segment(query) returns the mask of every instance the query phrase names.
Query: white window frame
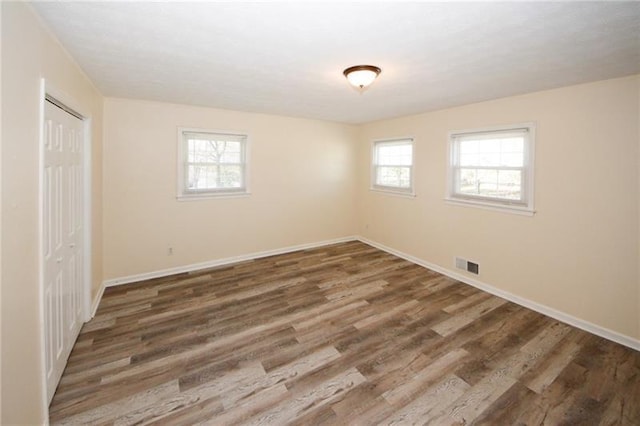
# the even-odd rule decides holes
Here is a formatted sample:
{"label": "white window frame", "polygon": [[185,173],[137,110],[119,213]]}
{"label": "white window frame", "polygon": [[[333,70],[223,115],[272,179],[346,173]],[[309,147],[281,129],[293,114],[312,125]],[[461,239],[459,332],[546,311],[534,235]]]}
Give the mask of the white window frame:
{"label": "white window frame", "polygon": [[[448,133],[447,189],[445,199],[448,203],[452,204],[489,209],[531,216],[535,213],[534,206],[534,163],[535,141],[535,123],[530,122],[518,124],[452,131]],[[523,196],[521,201],[498,198],[468,195],[455,192],[456,185],[455,180],[458,159],[456,137],[463,135],[501,133],[519,130],[525,130],[526,134],[524,148],[524,155],[522,171],[523,175],[523,182],[521,189]],[[499,170],[504,167],[494,167]]]}
{"label": "white window frame", "polygon": [[[232,197],[240,197],[249,195],[249,154],[250,140],[249,135],[245,132],[196,128],[179,127],[177,132],[178,143],[177,192],[177,199],[182,201],[187,200],[194,200],[211,198]],[[188,190],[186,187],[187,180],[186,176],[187,170],[187,150],[188,144],[185,135],[189,133],[196,133],[220,135],[231,135],[235,137],[244,137],[242,157],[243,181],[242,187],[236,188],[215,188],[199,190]]]}
{"label": "white window frame", "polygon": [[[415,196],[414,183],[415,146],[415,139],[412,137],[394,137],[396,138],[381,139],[373,140],[371,144],[371,157],[370,180],[370,190],[375,191],[398,195],[413,197]],[[412,155],[412,161],[410,166],[402,165],[400,167],[409,167],[410,179],[410,188],[405,188],[401,187],[376,184],[377,180],[377,172],[378,168],[377,159],[377,146],[399,144],[406,145],[407,143],[411,145]]]}

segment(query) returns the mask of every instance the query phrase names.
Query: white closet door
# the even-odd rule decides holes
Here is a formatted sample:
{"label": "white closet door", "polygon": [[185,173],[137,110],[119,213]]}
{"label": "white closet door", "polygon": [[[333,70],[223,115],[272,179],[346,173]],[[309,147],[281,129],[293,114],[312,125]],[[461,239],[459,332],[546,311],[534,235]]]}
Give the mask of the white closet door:
{"label": "white closet door", "polygon": [[82,326],[83,276],[83,165],[83,121],[47,101],[45,105],[44,138],[43,215],[44,298],[47,393],[50,403],[73,346]]}

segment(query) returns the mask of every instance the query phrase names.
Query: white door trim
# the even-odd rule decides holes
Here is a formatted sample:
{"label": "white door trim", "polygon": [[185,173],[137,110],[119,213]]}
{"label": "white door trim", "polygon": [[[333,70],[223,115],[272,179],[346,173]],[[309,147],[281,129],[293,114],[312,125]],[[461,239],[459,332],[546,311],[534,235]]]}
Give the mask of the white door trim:
{"label": "white door trim", "polygon": [[[79,104],[73,97],[58,89],[44,78],[40,81],[39,102],[39,168],[38,207],[38,248],[39,270],[39,313],[40,339],[41,349],[40,354],[42,393],[42,401],[44,412],[48,414],[47,383],[46,376],[44,298],[43,290],[44,286],[43,227],[44,211],[43,202],[44,168],[44,131],[46,95],[50,96],[82,115],[84,128],[84,149],[83,164],[84,168],[83,187],[84,204],[83,209],[83,242],[84,246],[83,259],[83,291],[82,316],[85,322],[91,319],[91,279],[92,275],[91,266],[92,262],[91,251],[91,233],[92,229],[91,218],[92,195],[91,190],[92,175],[91,152],[92,143],[91,136],[92,119],[88,109]],[[45,423],[48,424],[48,415]]]}

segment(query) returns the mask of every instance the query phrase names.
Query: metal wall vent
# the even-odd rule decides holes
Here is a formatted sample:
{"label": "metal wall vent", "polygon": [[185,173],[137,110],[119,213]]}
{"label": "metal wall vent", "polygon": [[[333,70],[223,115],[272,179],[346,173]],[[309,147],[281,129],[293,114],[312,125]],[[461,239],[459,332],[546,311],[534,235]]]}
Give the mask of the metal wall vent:
{"label": "metal wall vent", "polygon": [[471,273],[475,274],[479,274],[479,264],[474,262],[469,261],[466,259],[458,257],[455,257],[455,267],[458,269],[464,270]]}

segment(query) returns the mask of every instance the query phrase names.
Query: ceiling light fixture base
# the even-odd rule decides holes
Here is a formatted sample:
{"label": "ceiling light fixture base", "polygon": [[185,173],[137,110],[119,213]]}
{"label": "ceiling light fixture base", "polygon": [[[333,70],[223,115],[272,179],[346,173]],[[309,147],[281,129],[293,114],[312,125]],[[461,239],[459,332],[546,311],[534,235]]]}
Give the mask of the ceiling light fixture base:
{"label": "ceiling light fixture base", "polygon": [[352,86],[361,93],[365,91],[375,80],[381,72],[381,68],[371,65],[357,65],[344,69],[343,74]]}

